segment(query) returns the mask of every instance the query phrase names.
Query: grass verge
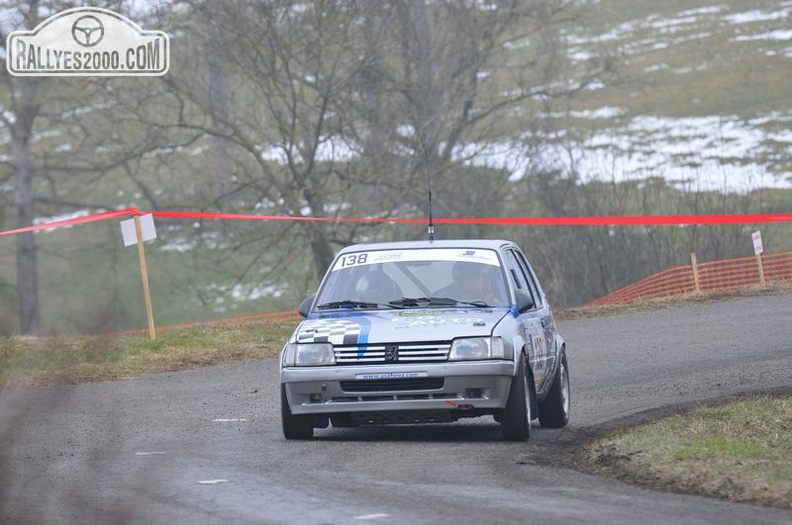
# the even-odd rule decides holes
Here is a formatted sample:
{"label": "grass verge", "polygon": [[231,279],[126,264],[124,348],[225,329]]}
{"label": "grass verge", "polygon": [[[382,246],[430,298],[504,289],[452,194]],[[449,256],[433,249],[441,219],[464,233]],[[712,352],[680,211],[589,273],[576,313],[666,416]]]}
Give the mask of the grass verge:
{"label": "grass verge", "polygon": [[178,370],[241,360],[276,357],[294,328],[294,323],[250,324],[215,326],[201,326],[157,333],[156,341],[150,341],[147,333],[121,336],[16,337],[0,338],[0,390],[19,387],[71,384],[97,381],[128,379],[142,374]]}
{"label": "grass verge", "polygon": [[591,471],[661,490],[698,494],[729,500],[790,509],[792,505],[792,398],[757,397],[698,409],[638,427],[618,430],[588,445],[582,452]]}

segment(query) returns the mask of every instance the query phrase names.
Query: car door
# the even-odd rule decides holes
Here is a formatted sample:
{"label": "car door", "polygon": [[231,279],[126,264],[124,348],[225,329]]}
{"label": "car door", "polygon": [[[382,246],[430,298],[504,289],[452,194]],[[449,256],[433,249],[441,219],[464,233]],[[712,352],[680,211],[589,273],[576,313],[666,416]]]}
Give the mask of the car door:
{"label": "car door", "polygon": [[515,248],[515,256],[532,292],[537,307],[535,312],[538,318],[542,336],[534,342],[538,343],[536,349],[538,355],[536,359],[538,372],[534,369],[537,392],[541,395],[550,385],[555,369],[558,351],[557,346],[557,330],[552,311],[541,286],[532,268],[520,250]]}
{"label": "car door", "polygon": [[533,269],[519,248],[513,248],[512,254],[519,270],[518,274],[524,279],[534,301],[535,308],[525,314],[530,318],[532,341],[531,349],[533,353],[531,362],[537,394],[541,398],[546,390],[551,386],[553,374],[558,356],[556,326],[553,312]]}
{"label": "car door", "polygon": [[545,333],[540,315],[541,305],[537,292],[531,285],[530,275],[520,261],[519,252],[513,248],[509,248],[505,250],[506,267],[515,289],[527,294],[534,301],[534,307],[524,312],[519,313],[517,319],[519,334],[526,341],[529,357],[529,363],[533,372],[535,385],[537,389],[546,382],[548,360],[546,348]]}

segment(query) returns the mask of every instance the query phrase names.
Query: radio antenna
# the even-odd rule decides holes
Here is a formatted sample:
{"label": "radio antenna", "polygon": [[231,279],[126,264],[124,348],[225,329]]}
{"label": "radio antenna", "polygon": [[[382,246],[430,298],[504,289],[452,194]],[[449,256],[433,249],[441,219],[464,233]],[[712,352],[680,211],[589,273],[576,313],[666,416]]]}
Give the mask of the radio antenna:
{"label": "radio antenna", "polygon": [[433,241],[434,239],[433,210],[432,203],[432,190],[429,166],[429,158],[427,142],[425,132],[421,132],[421,136],[423,149],[425,171],[427,180],[428,196],[428,240]]}

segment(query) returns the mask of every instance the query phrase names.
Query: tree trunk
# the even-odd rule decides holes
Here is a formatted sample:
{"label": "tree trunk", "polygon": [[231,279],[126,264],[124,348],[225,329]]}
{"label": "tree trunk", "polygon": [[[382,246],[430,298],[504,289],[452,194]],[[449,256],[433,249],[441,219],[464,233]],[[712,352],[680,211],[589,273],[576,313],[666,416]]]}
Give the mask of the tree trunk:
{"label": "tree trunk", "polygon": [[412,31],[411,47],[413,55],[413,60],[417,70],[419,95],[418,94],[419,106],[420,132],[426,134],[426,142],[433,147],[437,139],[438,124],[436,120],[436,102],[433,87],[433,79],[434,69],[432,57],[432,51],[431,34],[425,0],[410,0],[409,8],[410,24]]}
{"label": "tree trunk", "polygon": [[[334,253],[326,233],[324,222],[309,222],[311,249],[317,274],[317,278],[321,280],[333,260]],[[325,216],[323,199],[315,193],[309,190],[304,190],[304,196],[313,215],[317,217],[321,217]]]}
{"label": "tree trunk", "polygon": [[319,223],[311,223],[311,246],[318,278],[320,281],[332,262],[334,254],[324,229],[323,224]]}
{"label": "tree trunk", "polygon": [[[218,44],[221,40],[220,30],[213,16],[216,6],[207,2],[207,23],[205,31],[205,47],[209,78],[209,100],[214,130],[220,134],[228,134],[228,124],[232,119],[231,107],[228,84],[227,59],[224,55],[224,47]],[[212,145],[214,187],[213,196],[217,201],[225,196],[233,186],[232,175],[233,164],[224,138],[213,133],[211,141]]]}
{"label": "tree trunk", "polygon": [[[17,104],[15,115],[16,119],[11,126],[11,136],[13,160],[15,167],[15,183],[14,202],[16,209],[16,228],[23,228],[33,224],[33,204],[34,198],[32,181],[34,173],[31,157],[30,142],[34,120],[38,111],[35,101],[38,79],[30,78],[18,79],[16,92]],[[17,290],[19,302],[20,322],[20,330],[22,334],[36,334],[40,329],[39,306],[38,299],[39,295],[37,273],[37,249],[33,232],[16,235],[17,261]]]}
{"label": "tree trunk", "polygon": [[376,10],[376,3],[370,2],[364,14],[364,36],[366,47],[370,50],[368,58],[361,69],[360,78],[361,76],[360,86],[364,94],[366,123],[369,127],[370,131],[364,143],[365,158],[371,162],[374,170],[381,160],[386,150],[385,145],[387,137],[386,124],[383,120],[383,93],[385,89],[386,75],[385,65],[379,50],[381,44],[380,27],[383,22],[381,13]]}

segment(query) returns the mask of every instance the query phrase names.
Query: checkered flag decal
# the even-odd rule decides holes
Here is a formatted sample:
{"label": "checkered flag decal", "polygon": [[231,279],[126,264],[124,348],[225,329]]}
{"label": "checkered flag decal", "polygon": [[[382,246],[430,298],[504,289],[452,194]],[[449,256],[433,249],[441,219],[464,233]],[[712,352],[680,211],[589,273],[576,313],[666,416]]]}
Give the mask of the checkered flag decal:
{"label": "checkered flag decal", "polygon": [[306,321],[300,328],[297,335],[297,343],[321,343],[328,342],[335,345],[352,345],[357,344],[359,336],[361,332],[361,325],[355,322],[343,320],[316,320],[312,321]]}

